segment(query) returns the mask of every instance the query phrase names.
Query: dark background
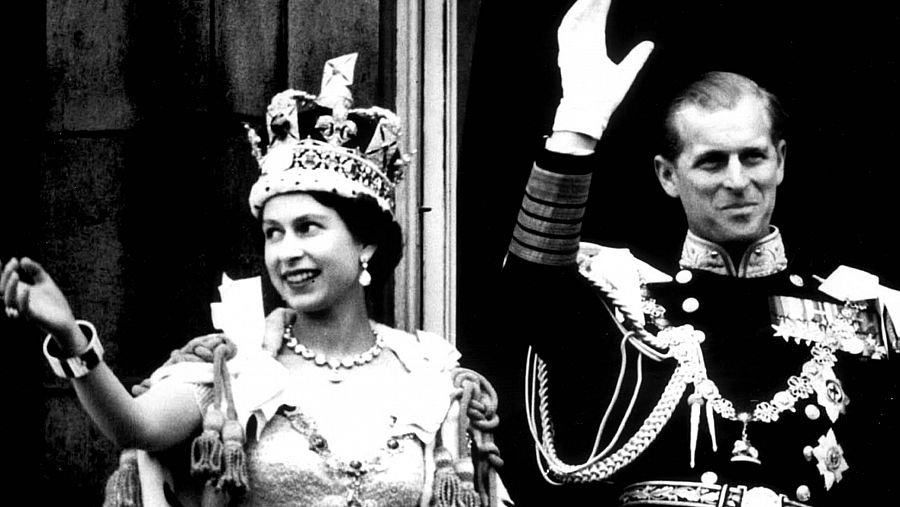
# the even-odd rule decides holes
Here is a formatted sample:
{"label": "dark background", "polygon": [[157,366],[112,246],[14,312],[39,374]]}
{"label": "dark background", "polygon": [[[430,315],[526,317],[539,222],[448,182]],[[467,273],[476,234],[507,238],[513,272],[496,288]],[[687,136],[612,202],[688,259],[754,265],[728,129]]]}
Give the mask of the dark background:
{"label": "dark background", "polygon": [[[652,158],[655,154],[664,106],[673,92],[706,70],[724,70],[745,74],[780,97],[789,115],[785,180],[779,189],[773,222],[783,233],[789,258],[812,267],[813,272],[825,276],[842,263],[878,274],[883,284],[900,288],[900,265],[896,262],[897,202],[898,85],[897,32],[900,27],[900,8],[896,3],[856,2],[835,7],[803,2],[698,0],[694,1],[620,0],[612,5],[607,33],[609,52],[617,62],[640,40],[651,39],[657,46],[637,81],[612,119],[597,162],[582,239],[614,246],[629,245],[635,254],[672,273],[686,228],[680,204],[663,193],[653,173]],[[570,2],[542,2],[525,8],[513,1],[489,1],[482,4],[472,66],[468,106],[461,143],[461,203],[481,202],[481,206],[459,206],[459,343],[474,366],[490,367],[490,357],[480,353],[479,344],[505,329],[495,316],[498,276],[534,154],[549,131],[559,92],[555,29]]]}

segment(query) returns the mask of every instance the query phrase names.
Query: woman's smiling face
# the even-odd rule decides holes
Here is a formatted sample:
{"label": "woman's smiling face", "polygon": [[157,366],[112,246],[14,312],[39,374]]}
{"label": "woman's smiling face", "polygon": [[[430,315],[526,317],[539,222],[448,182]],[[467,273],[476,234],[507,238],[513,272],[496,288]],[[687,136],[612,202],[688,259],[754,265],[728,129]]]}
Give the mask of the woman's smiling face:
{"label": "woman's smiling face", "polygon": [[360,258],[370,258],[375,248],[361,244],[352,235],[340,215],[333,209],[322,204],[308,193],[288,193],[274,196],[266,201],[262,213],[262,228],[265,238],[265,262],[272,284],[288,305],[297,311],[312,313],[327,310],[363,295],[362,287],[358,282],[360,271]]}

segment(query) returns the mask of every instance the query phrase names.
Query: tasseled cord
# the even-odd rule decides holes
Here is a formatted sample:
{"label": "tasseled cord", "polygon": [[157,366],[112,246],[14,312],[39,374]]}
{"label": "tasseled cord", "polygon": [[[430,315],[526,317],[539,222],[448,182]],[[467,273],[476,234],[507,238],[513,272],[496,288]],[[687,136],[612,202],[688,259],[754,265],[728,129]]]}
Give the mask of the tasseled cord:
{"label": "tasseled cord", "polygon": [[214,402],[208,406],[203,419],[203,432],[193,440],[191,447],[191,471],[192,475],[210,476],[219,474],[222,469],[222,462],[223,446],[221,434],[225,423],[225,416]]}
{"label": "tasseled cord", "polygon": [[230,380],[225,361],[221,360],[221,370],[217,372],[221,378],[224,393],[227,403],[227,416],[222,432],[222,438],[224,443],[223,452],[224,456],[222,473],[218,482],[218,487],[234,493],[245,493],[249,487],[247,461],[244,449],[245,439],[244,429],[238,418],[234,403]]}
{"label": "tasseled cord", "polygon": [[[183,347],[172,352],[166,365],[187,361],[213,363],[214,373],[214,402],[208,407],[204,416],[202,433],[191,444],[191,474],[207,478],[202,501],[202,507],[215,507],[227,505],[229,494],[239,494],[248,490],[247,469],[243,446],[245,438],[243,428],[237,420],[226,362],[236,354],[236,346],[222,334],[212,334],[193,339]],[[126,449],[121,454],[118,468],[107,481],[103,507],[142,507],[142,497],[136,449]],[[151,384],[148,379],[132,387],[132,394],[137,397],[149,390]],[[222,412],[223,398],[227,405],[227,414]]]}
{"label": "tasseled cord", "polygon": [[246,458],[244,450],[245,437],[243,428],[237,418],[226,361],[235,355],[236,349],[230,341],[223,341],[213,348],[214,399],[204,416],[202,433],[193,440],[191,450],[191,474],[207,478],[203,495],[203,507],[210,507],[226,503],[229,495],[241,495],[249,489]]}
{"label": "tasseled cord", "polygon": [[[436,469],[434,487],[434,499],[436,507],[471,507],[492,506],[496,494],[495,471],[502,466],[503,462],[499,455],[499,450],[493,440],[491,432],[500,423],[496,414],[497,402],[496,392],[486,379],[472,370],[458,368],[453,371],[453,385],[459,389],[460,405],[458,428],[458,457],[455,462],[447,449],[442,445],[436,445],[434,453]],[[471,455],[474,446],[475,456]]]}
{"label": "tasseled cord", "polygon": [[457,507],[457,499],[460,494],[460,480],[454,468],[453,458],[448,450],[442,444],[435,447],[434,453],[435,465],[436,469],[433,490],[433,505],[436,507]]}
{"label": "tasseled cord", "polygon": [[457,446],[459,455],[455,465],[455,469],[460,482],[460,492],[456,503],[460,507],[481,507],[481,496],[476,492],[474,483],[475,469],[472,459],[471,446],[469,438],[470,420],[468,410],[474,399],[480,397],[478,384],[472,382],[473,378],[469,373],[474,373],[469,370],[464,373],[456,371],[453,380],[454,386],[461,389],[460,408],[458,425]]}
{"label": "tasseled cord", "polygon": [[106,485],[103,507],[142,507],[142,494],[137,462],[137,454],[135,449],[127,449],[120,454],[118,467],[108,479]]}

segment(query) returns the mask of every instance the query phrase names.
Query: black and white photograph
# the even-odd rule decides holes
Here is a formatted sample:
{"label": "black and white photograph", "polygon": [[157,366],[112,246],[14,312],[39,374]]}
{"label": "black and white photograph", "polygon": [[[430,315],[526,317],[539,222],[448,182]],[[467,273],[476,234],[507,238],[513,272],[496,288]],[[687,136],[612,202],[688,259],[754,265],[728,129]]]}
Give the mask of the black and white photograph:
{"label": "black and white photograph", "polygon": [[900,7],[890,2],[824,4],[762,0],[565,0],[533,3],[496,0],[51,0],[10,5],[7,20],[7,160],[0,183],[0,337],[5,345],[7,498],[38,505],[476,507],[583,505],[613,506],[822,507],[889,504],[898,494],[892,462],[897,453],[900,272],[895,242]]}

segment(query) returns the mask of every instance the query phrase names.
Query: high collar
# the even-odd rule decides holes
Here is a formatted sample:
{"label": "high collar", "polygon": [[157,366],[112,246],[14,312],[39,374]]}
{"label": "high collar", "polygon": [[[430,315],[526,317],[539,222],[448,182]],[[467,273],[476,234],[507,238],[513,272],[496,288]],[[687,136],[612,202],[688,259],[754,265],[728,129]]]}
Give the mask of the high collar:
{"label": "high collar", "polygon": [[679,264],[682,268],[703,270],[722,275],[744,278],[754,278],[767,276],[784,270],[787,266],[787,260],[780,232],[777,227],[771,225],[771,232],[767,235],[748,246],[737,266],[723,247],[713,242],[704,239],[688,231],[683,245],[681,257]]}

